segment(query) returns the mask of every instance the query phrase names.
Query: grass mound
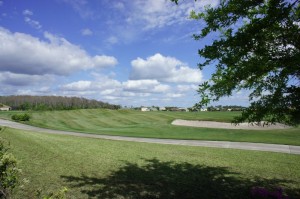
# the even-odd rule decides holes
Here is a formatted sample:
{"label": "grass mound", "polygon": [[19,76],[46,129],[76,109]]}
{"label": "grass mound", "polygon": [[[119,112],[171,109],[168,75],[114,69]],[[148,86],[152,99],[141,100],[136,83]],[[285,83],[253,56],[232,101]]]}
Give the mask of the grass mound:
{"label": "grass mound", "polygon": [[[300,127],[296,128],[275,130],[258,130],[254,132],[250,130],[226,129],[198,128],[193,127],[177,126],[171,125],[171,122],[176,119],[213,121],[226,122],[230,122],[234,116],[240,113],[236,112],[145,112],[129,110],[121,110],[92,109],[88,110],[56,111],[30,112],[31,118],[28,124],[41,127],[52,129],[89,133],[109,135],[115,135],[135,137],[182,139],[201,140],[226,141],[248,142],[269,143],[295,145],[300,145]],[[14,112],[4,113],[0,112],[0,117],[9,119]]]}

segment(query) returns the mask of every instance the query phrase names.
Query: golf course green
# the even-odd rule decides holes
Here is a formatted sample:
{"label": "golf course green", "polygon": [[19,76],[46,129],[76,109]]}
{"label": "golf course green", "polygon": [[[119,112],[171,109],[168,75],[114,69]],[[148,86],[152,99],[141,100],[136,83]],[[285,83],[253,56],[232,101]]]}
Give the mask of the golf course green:
{"label": "golf course green", "polygon": [[[253,190],[266,190],[271,193],[277,193],[279,188],[283,190],[283,195],[292,198],[300,197],[300,156],[296,155],[279,153],[185,146],[167,145],[121,141],[114,141],[70,136],[66,135],[54,135],[2,127],[0,133],[0,137],[4,139],[9,147],[9,151],[16,157],[22,170],[21,183],[13,192],[13,198],[37,198],[37,194],[46,195],[66,187],[68,190],[66,194],[67,198],[192,198],[253,198]],[[106,110],[97,109],[93,110],[51,111],[41,112],[29,112],[31,119],[27,124],[47,128],[88,133],[144,137],[210,140],[217,140],[261,142],[300,145],[299,128],[261,131],[199,128],[174,126],[170,123],[175,119],[198,120],[210,120],[228,122],[238,113],[234,112],[207,112],[203,113],[169,112],[144,112],[128,110]],[[21,112],[1,112],[0,117],[10,119],[13,114]]]}

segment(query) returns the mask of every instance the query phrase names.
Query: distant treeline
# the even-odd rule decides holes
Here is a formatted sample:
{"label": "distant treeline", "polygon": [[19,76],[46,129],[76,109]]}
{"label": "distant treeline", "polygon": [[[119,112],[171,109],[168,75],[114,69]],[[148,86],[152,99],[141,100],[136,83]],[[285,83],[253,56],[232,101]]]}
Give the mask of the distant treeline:
{"label": "distant treeline", "polygon": [[233,105],[225,106],[219,105],[217,106],[211,106],[207,107],[207,110],[210,111],[241,111],[245,109],[245,107],[241,106]]}
{"label": "distant treeline", "polygon": [[111,104],[100,101],[77,97],[50,96],[37,96],[21,95],[16,96],[0,96],[0,104],[4,104],[10,106],[14,110],[61,110],[84,109],[105,108],[110,109],[118,109],[121,107],[118,105]]}

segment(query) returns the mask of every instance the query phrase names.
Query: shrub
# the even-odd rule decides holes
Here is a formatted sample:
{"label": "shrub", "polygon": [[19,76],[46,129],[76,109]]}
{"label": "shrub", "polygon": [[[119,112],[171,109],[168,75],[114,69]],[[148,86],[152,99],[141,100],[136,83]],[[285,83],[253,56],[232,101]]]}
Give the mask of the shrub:
{"label": "shrub", "polygon": [[29,121],[30,119],[30,115],[26,113],[22,114],[15,114],[11,116],[12,120],[17,121]]}
{"label": "shrub", "polygon": [[21,171],[21,170],[17,168],[17,161],[15,157],[11,154],[7,152],[8,149],[4,146],[4,142],[0,137],[0,198],[9,198],[9,196],[18,183],[18,178]]}

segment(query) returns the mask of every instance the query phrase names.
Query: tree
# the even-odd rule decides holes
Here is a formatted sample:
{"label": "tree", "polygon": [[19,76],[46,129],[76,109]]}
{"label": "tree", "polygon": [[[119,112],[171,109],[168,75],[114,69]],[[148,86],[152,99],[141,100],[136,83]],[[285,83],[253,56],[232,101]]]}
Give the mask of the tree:
{"label": "tree", "polygon": [[[202,12],[198,13],[191,11],[191,18],[198,20],[204,20],[205,24],[200,33],[194,35],[195,40],[200,40],[209,36],[214,36],[213,42],[198,51],[199,55],[205,58],[204,62],[199,64],[199,68],[215,66],[215,70],[210,79],[199,86],[198,92],[202,100],[197,104],[200,106],[206,105],[213,101],[218,101],[221,97],[230,96],[236,91],[243,90],[249,92],[249,96],[250,106],[243,111],[241,115],[235,119],[235,123],[244,121],[255,122],[265,121],[270,122],[282,122],[288,124],[300,124],[300,26],[300,7],[299,0],[221,0],[220,4],[216,7],[208,7]],[[170,0],[177,4],[179,0]]]}

